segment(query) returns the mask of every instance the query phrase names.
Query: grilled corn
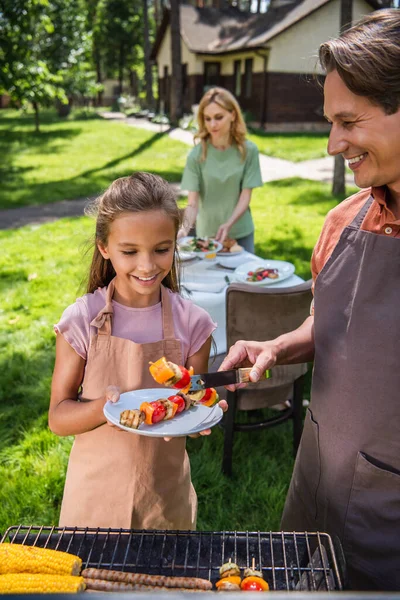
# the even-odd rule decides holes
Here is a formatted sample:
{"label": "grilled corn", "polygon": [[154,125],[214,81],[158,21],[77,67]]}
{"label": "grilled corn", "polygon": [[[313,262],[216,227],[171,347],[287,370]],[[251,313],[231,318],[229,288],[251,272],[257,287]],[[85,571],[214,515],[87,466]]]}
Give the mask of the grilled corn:
{"label": "grilled corn", "polygon": [[0,594],[13,593],[13,594],[34,593],[75,593],[85,591],[85,585],[83,577],[78,576],[64,575],[37,574],[27,573],[14,573],[12,574],[0,575]]}
{"label": "grilled corn", "polygon": [[33,546],[27,546],[19,544],[12,544],[4,543],[0,545],[0,574],[30,573],[33,574],[37,573],[59,575],[79,575],[82,565],[82,561],[79,557],[69,553],[50,549],[45,549]]}

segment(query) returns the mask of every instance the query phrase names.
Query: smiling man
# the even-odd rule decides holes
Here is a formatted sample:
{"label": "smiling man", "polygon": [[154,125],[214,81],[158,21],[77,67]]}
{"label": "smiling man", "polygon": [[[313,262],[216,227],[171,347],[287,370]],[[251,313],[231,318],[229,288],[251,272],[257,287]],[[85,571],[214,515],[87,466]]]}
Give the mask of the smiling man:
{"label": "smiling man", "polygon": [[267,342],[236,342],[220,368],[227,369],[250,363],[254,365],[251,378],[255,382],[265,370],[276,365],[314,360],[311,400],[282,519],[282,529],[288,531],[323,531],[341,539],[347,562],[350,588],[362,590],[400,590],[400,358],[400,9],[387,9],[374,12],[336,39],[320,46],[320,62],[326,73],[324,89],[324,112],[332,126],[328,146],[328,153],[344,155],[361,191],[344,201],[329,213],[312,256],[312,271],[315,284],[313,313],[299,329]]}

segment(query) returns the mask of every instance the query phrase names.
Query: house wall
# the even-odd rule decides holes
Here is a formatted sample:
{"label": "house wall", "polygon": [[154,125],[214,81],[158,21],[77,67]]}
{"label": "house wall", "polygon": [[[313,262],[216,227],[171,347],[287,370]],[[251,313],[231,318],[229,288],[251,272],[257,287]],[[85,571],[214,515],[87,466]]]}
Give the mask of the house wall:
{"label": "house wall", "polygon": [[[268,70],[277,73],[313,73],[316,69],[318,50],[320,44],[329,39],[337,36],[340,29],[340,0],[333,0],[313,13],[269,42],[270,52]],[[353,7],[353,21],[358,20],[361,16],[372,12],[372,7],[363,0],[354,0]]]}
{"label": "house wall", "polygon": [[[242,92],[238,99],[243,110],[250,112],[254,121],[270,123],[320,123],[324,122],[322,106],[323,104],[322,91],[315,82],[314,75],[322,72],[317,67],[317,57],[319,45],[330,38],[337,36],[340,26],[340,0],[333,0],[270,41],[268,48],[269,53],[267,71],[264,76],[264,59],[259,53],[248,51],[219,56],[199,56],[190,52],[182,39],[182,63],[187,63],[187,87],[184,94],[184,111],[189,113],[192,105],[198,103],[204,91],[204,62],[220,62],[220,79],[219,84],[235,93],[234,76],[234,62],[241,60]],[[157,57],[159,77],[163,79],[165,66],[171,71],[171,43],[170,28],[168,27]],[[244,94],[244,71],[246,58],[253,58],[252,94],[248,99]],[[364,0],[353,0],[353,21],[358,20],[362,16],[371,12],[371,6]],[[265,97],[265,107],[261,106]]]}

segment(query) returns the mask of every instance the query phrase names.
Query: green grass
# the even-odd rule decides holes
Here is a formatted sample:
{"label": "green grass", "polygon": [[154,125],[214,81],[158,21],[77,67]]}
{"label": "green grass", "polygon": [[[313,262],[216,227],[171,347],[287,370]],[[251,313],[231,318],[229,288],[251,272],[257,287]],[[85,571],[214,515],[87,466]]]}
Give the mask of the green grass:
{"label": "green grass", "polygon": [[248,138],[255,143],[261,153],[274,157],[294,162],[298,162],[327,156],[327,149],[328,135],[324,133],[285,133],[277,134],[251,130]]}
{"label": "green grass", "polygon": [[[48,224],[27,226],[16,230],[0,231],[0,290],[3,300],[0,311],[0,440],[0,533],[13,524],[57,524],[67,461],[72,438],[57,438],[47,429],[47,415],[55,342],[53,327],[65,307],[81,293],[80,285],[85,275],[89,257],[84,255],[85,243],[92,235],[93,222],[85,217],[61,220]],[[192,467],[192,475],[199,499],[198,529],[273,530],[279,528],[280,516],[293,465],[291,431],[291,424],[285,424],[266,432],[237,434],[234,447],[234,474],[231,480],[220,475],[223,440],[221,429],[215,428],[209,438],[189,441],[188,445]],[[256,227],[256,250],[262,256],[288,260],[296,264],[296,272],[305,279],[310,276],[309,263],[311,252],[326,213],[336,202],[330,195],[329,186],[315,182],[291,179],[267,184],[255,191],[252,206]],[[152,170],[152,159],[148,155],[146,163],[142,153],[136,157],[147,170]],[[179,144],[169,141],[170,152],[179,154]],[[176,172],[182,167],[178,160]]]}
{"label": "green grass", "polygon": [[49,203],[65,199],[72,199],[96,195],[109,185],[112,180],[138,170],[150,170],[172,182],[180,182],[188,148],[184,143],[172,142],[167,135],[134,128],[119,122],[105,120],[92,113],[88,119],[85,112],[74,113],[65,120],[60,120],[53,111],[45,111],[41,117],[41,132],[34,133],[33,114],[4,109],[0,113],[0,153],[2,157],[0,168],[0,210],[25,205]]}

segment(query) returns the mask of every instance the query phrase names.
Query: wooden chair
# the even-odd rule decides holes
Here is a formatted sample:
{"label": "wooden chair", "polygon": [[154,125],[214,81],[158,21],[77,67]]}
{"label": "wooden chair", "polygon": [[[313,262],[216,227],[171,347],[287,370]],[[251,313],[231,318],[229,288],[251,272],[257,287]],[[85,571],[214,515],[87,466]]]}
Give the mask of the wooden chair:
{"label": "wooden chair", "polygon": [[[307,363],[292,365],[286,365],[274,367],[271,378],[232,392],[227,392],[227,399],[229,407],[222,424],[224,432],[223,472],[230,476],[232,472],[232,455],[234,432],[252,431],[275,426],[289,419],[293,420],[293,450],[296,455],[302,431],[302,409],[304,376],[308,368]],[[226,297],[226,332],[228,349],[239,339],[259,341],[269,340],[297,328],[309,316],[312,297],[311,287],[312,279],[300,285],[288,288],[277,288],[273,286],[259,287],[247,284],[237,283],[229,285]],[[271,417],[260,421],[236,422],[237,411],[252,411],[281,404],[286,402],[287,406]]]}

